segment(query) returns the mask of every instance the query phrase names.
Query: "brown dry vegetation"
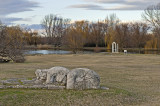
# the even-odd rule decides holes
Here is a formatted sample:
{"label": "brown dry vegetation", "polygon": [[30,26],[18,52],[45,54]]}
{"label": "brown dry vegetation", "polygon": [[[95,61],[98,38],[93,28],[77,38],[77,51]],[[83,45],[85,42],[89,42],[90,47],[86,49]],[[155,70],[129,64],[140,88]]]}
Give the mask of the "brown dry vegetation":
{"label": "brown dry vegetation", "polygon": [[75,55],[69,54],[71,55],[44,55],[26,56],[26,63],[14,63],[0,64],[0,79],[13,78],[20,78],[24,77],[31,78],[35,77],[34,73],[36,69],[50,68],[54,66],[63,66],[71,69],[79,67],[83,67],[92,69],[96,71],[100,75],[101,79],[101,86],[105,86],[110,88],[110,90],[86,90],[82,91],[70,90],[44,90],[40,89],[36,90],[32,89],[8,89],[0,90],[0,105],[45,105],[43,104],[50,105],[88,105],[92,106],[97,105],[97,106],[102,105],[145,105],[159,105],[160,101],[160,55],[137,55],[109,54],[79,54]]}

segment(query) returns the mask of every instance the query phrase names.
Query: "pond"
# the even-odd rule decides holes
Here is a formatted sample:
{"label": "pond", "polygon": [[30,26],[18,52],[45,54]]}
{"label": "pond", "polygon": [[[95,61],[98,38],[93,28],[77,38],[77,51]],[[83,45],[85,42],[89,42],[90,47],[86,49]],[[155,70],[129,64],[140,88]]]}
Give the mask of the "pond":
{"label": "pond", "polygon": [[36,54],[70,54],[71,52],[72,51],[59,50],[27,50],[26,49],[25,54],[33,54],[31,55]]}
{"label": "pond", "polygon": [[[25,54],[32,54],[30,55],[39,54],[71,54],[72,52],[71,51],[61,50],[27,50],[26,49]],[[134,51],[136,50],[128,50],[128,54],[159,54],[158,51],[145,51],[143,50],[139,52],[138,50]],[[96,53],[94,51],[90,51],[84,50],[86,51],[82,51],[79,53],[87,54]],[[105,53],[112,53],[110,51],[106,52],[105,51],[101,51],[102,54],[102,52]]]}

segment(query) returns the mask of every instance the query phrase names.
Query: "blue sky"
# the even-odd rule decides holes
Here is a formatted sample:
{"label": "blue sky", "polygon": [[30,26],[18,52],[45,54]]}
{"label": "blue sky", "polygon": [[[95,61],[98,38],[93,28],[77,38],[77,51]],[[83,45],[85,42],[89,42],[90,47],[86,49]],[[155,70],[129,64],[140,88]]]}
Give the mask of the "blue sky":
{"label": "blue sky", "polygon": [[141,15],[144,9],[150,5],[159,3],[159,0],[0,0],[0,18],[4,23],[21,24],[40,24],[41,21],[45,15],[50,14],[56,14],[61,16],[65,18],[69,18],[75,21],[76,20],[84,20],[95,21],[99,19],[101,20],[105,19],[106,16],[111,14],[114,13],[118,16],[120,20],[125,21],[138,21],[142,20]]}

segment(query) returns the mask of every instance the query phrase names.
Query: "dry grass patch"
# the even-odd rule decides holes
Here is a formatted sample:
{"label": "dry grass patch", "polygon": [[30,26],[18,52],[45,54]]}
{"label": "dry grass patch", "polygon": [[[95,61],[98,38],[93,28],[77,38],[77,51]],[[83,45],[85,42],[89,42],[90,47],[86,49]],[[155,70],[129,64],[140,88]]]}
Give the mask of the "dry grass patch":
{"label": "dry grass patch", "polygon": [[[78,102],[80,106],[82,103],[90,105],[108,105],[106,104],[113,105],[136,105],[148,103],[148,102],[152,104],[160,103],[160,101],[157,101],[157,98],[160,98],[160,55],[127,55],[117,54],[113,55],[109,54],[85,54],[81,55],[79,54],[77,55],[44,55],[28,56],[26,57],[27,61],[24,63],[14,63],[0,64],[0,79],[13,78],[20,78],[25,77],[30,78],[35,77],[34,73],[36,69],[50,68],[54,66],[63,66],[71,69],[80,67],[89,68],[96,71],[100,75],[101,79],[101,85],[111,88],[109,91],[98,90],[98,91],[93,90],[89,91],[70,91],[62,90],[64,91],[32,90],[1,90],[0,92],[11,92],[20,91],[25,92],[25,96],[26,95],[32,99],[27,99],[28,102],[22,101],[17,103],[29,103],[34,104],[32,100],[36,99],[40,103],[44,104],[33,95],[41,96],[42,100],[46,100],[44,103],[52,103],[51,97],[53,101],[58,100],[57,105],[64,102],[68,105],[74,105]],[[65,95],[63,101],[54,98],[55,92],[57,96],[59,94]],[[4,101],[8,99],[8,97],[0,95],[0,101]],[[68,94],[77,93],[84,96],[80,97],[76,95],[74,96]],[[22,94],[15,94],[19,97],[16,98],[20,98]],[[104,103],[102,104],[97,104],[92,101],[98,101],[98,103]],[[49,95],[48,101],[44,95]],[[14,98],[11,98],[10,101],[13,102]],[[6,94],[4,95],[9,95],[10,93]],[[61,104],[64,105],[66,104]]]}

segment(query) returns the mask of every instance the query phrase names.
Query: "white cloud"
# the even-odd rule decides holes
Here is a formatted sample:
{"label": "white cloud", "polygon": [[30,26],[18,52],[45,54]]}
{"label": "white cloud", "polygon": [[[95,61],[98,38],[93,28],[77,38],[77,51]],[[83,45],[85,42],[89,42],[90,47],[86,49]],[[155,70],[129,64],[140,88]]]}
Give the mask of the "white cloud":
{"label": "white cloud", "polygon": [[102,7],[97,5],[87,4],[80,4],[76,5],[72,5],[67,8],[81,8],[89,10],[101,10],[106,9]]}
{"label": "white cloud", "polygon": [[33,11],[32,9],[40,6],[39,5],[37,2],[35,2],[27,0],[0,0],[0,18],[1,20],[6,22],[9,23],[12,21],[12,22],[21,20],[25,20],[21,18],[15,18],[7,17],[7,15],[8,15],[21,12],[29,11]]}
{"label": "white cloud", "polygon": [[[158,0],[153,0],[155,1],[151,0],[82,0],[84,1],[89,4],[79,4],[70,6],[68,7],[73,8],[83,8],[89,10],[96,10],[94,9],[99,10],[143,10],[147,8],[147,7],[151,5],[155,5],[159,3],[160,1]],[[111,4],[113,4],[111,5],[113,6],[108,8],[108,5]],[[103,5],[103,6],[101,5],[102,3]],[[88,5],[88,7],[86,6]],[[105,5],[107,6],[104,6]]]}

